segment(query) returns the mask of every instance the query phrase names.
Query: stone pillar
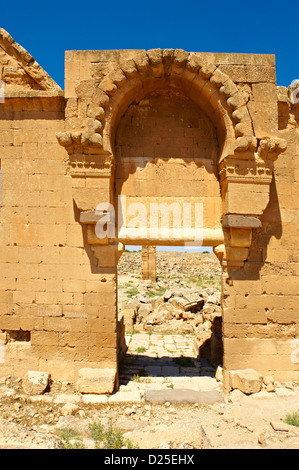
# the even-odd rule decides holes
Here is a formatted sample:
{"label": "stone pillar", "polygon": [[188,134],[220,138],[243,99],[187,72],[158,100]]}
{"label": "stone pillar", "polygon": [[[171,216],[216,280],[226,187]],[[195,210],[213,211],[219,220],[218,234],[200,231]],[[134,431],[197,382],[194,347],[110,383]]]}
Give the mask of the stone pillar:
{"label": "stone pillar", "polygon": [[[224,236],[224,244],[216,246],[214,251],[221,263],[223,268],[222,281],[222,312],[223,356],[223,384],[225,392],[230,390],[229,371],[249,368],[256,369],[263,373],[267,373],[270,354],[259,354],[261,342],[264,338],[260,325],[266,325],[266,311],[260,283],[260,263],[255,262],[249,255],[254,248],[253,243],[255,233],[262,230],[263,214],[270,200],[270,187],[273,176],[274,162],[278,156],[286,147],[286,141],[278,138],[269,138],[254,142],[248,140],[248,147],[244,146],[243,153],[241,147],[235,154],[224,159],[219,165],[219,171],[223,205],[222,228]],[[271,343],[272,351],[276,350]]]}
{"label": "stone pillar", "polygon": [[145,280],[151,280],[152,282],[156,282],[156,247],[154,246],[142,246],[142,279]]}

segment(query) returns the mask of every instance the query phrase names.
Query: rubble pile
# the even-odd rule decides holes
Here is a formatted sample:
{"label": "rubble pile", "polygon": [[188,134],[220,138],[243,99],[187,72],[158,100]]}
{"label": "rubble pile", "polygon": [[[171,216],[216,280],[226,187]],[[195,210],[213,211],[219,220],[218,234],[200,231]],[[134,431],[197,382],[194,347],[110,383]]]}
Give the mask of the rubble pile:
{"label": "rubble pile", "polygon": [[127,331],[134,329],[148,331],[173,332],[183,334],[193,333],[195,337],[194,346],[202,357],[206,357],[216,364],[220,363],[222,358],[222,349],[221,328],[222,324],[220,278],[221,271],[217,258],[211,253],[184,253],[180,256],[176,253],[157,252],[157,282],[153,283],[148,280],[141,280],[141,253],[126,253],[119,268],[119,313],[123,315]]}

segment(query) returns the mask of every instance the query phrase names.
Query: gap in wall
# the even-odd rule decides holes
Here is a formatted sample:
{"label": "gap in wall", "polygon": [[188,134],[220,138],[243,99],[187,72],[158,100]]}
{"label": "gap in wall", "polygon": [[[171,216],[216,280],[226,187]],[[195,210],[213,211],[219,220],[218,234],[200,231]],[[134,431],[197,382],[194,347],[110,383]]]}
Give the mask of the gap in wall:
{"label": "gap in wall", "polygon": [[127,246],[118,264],[118,313],[124,316],[126,332],[126,341],[129,348],[125,360],[130,366],[134,377],[145,375],[149,372],[158,375],[168,370],[189,376],[204,375],[213,376],[218,365],[222,365],[222,326],[221,303],[221,266],[211,247],[202,247],[196,251],[180,247],[157,247],[156,256],[156,283],[142,279],[142,246]]}

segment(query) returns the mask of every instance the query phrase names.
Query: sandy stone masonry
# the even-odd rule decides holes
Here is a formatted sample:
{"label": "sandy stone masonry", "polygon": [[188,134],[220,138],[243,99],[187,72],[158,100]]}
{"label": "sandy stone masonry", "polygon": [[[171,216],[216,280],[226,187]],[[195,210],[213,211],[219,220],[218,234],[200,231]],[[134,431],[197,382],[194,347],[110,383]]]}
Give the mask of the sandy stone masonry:
{"label": "sandy stone masonry", "polygon": [[154,246],[148,246],[144,245],[143,247],[142,245],[142,279],[145,280],[149,280],[155,283],[156,281],[156,247]]}
{"label": "sandy stone masonry", "polygon": [[[95,231],[99,217],[95,210],[100,202],[109,202],[117,208],[118,196],[125,196],[129,203],[141,202],[147,209],[152,202],[199,202],[203,204],[203,246],[213,246],[223,268],[222,285],[224,386],[229,388],[228,371],[249,368],[281,380],[299,380],[299,364],[294,349],[294,340],[299,338],[298,259],[299,106],[290,101],[290,89],[276,86],[275,58],[271,55],[202,53],[171,50],[67,51],[65,59],[65,91],[61,89],[23,48],[14,41],[8,33],[0,28],[0,77],[5,87],[5,102],[0,105],[1,202],[0,215],[0,339],[5,359],[0,364],[0,375],[22,376],[29,370],[47,371],[55,379],[77,381],[84,371],[95,368],[94,376],[105,377],[105,370],[109,376],[109,392],[118,387],[118,355],[123,348],[123,325],[117,314],[117,264],[125,244],[156,245],[183,245],[187,240],[183,237],[177,240],[143,237],[113,237],[97,238]],[[113,222],[113,214],[108,212],[108,224]]]}

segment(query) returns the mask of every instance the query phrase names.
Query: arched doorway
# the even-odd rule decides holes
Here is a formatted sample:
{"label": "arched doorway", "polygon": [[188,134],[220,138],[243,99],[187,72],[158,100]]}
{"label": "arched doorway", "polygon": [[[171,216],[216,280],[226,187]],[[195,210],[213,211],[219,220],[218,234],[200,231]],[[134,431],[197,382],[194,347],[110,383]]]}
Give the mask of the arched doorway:
{"label": "arched doorway", "polygon": [[[120,243],[127,242],[127,238],[115,235],[98,240],[95,234],[96,218],[94,212],[99,199],[114,205],[119,194],[131,198],[131,203],[141,202],[147,209],[157,191],[157,203],[162,203],[167,191],[177,203],[178,193],[185,199],[188,190],[201,189],[205,197],[204,203],[208,204],[208,191],[217,186],[216,204],[211,201],[211,207],[221,207],[220,215],[216,217],[212,210],[206,212],[213,216],[203,221],[203,243],[214,247],[224,269],[224,282],[226,301],[230,294],[234,280],[247,279],[247,274],[243,269],[247,260],[252,242],[252,232],[261,226],[260,218],[269,200],[269,190],[273,172],[273,162],[285,148],[285,142],[268,135],[259,140],[254,134],[252,123],[242,91],[235,83],[204,55],[177,50],[157,50],[148,51],[133,51],[130,60],[119,61],[114,68],[99,81],[92,80],[78,88],[78,114],[83,117],[80,130],[73,130],[58,134],[58,140],[69,153],[69,169],[72,176],[86,179],[85,185],[73,184],[73,199],[80,213],[80,222],[87,225],[86,240],[95,256],[98,270],[115,269],[123,248]],[[204,112],[210,123],[206,129],[214,129],[218,151],[217,171],[206,172],[215,182],[204,189],[205,183],[199,184],[199,179],[193,184],[198,174],[194,159],[183,167],[190,176],[184,180],[184,171],[179,172],[184,183],[179,185],[166,176],[171,164],[177,165],[181,156],[162,158],[158,155],[159,165],[148,160],[145,166],[140,168],[135,162],[131,170],[126,169],[128,177],[124,180],[123,175],[118,175],[117,150],[130,145],[123,142],[118,131],[126,114],[134,111],[140,118],[142,114],[140,104],[147,106],[158,97],[159,106],[166,99],[181,110],[185,101],[191,102]],[[231,362],[227,361],[227,368],[242,364],[242,358],[238,353],[224,351],[224,357],[233,356]],[[148,235],[137,239],[131,237],[130,241],[136,244],[148,244]],[[233,303],[226,302],[226,316],[233,310]],[[175,244],[185,243],[188,237],[181,236],[176,239]],[[150,170],[154,176],[155,188],[149,186]],[[158,237],[151,237],[151,242],[156,245],[162,242]],[[172,148],[176,136],[174,132],[168,148]],[[143,134],[143,144],[150,135]],[[111,349],[115,344],[115,334],[111,343]],[[132,158],[140,158],[137,153]],[[141,174],[147,177],[138,179]],[[69,128],[73,129],[72,121]]]}
{"label": "arched doorway", "polygon": [[[123,238],[122,242],[139,243],[146,247],[154,243],[174,246],[178,240],[172,236],[173,229],[182,226],[183,205],[202,205],[202,218],[200,222],[206,229],[205,233],[216,234],[213,241],[216,247],[221,241],[221,211],[222,203],[218,173],[219,146],[216,129],[207,114],[192,100],[175,87],[165,82],[141,98],[135,99],[127,108],[120,118],[114,134],[113,153],[115,160],[114,193],[114,206],[118,207],[118,199],[126,197],[126,222],[130,227],[130,219],[136,222],[136,214],[142,212],[141,205],[150,216],[146,218],[146,227],[136,227],[135,236],[133,229],[127,239]],[[221,321],[219,314],[219,307],[208,303],[206,307],[218,309],[211,323],[211,332],[205,336],[196,323],[203,320],[204,315],[195,315],[203,306],[209,295],[208,290],[204,290],[204,298],[200,296],[199,291],[194,284],[184,288],[182,283],[180,293],[177,288],[172,290],[182,296],[180,301],[187,304],[193,293],[194,301],[193,311],[181,313],[179,309],[180,299],[175,297],[168,301],[158,294],[161,292],[161,279],[157,280],[159,288],[146,291],[141,304],[138,304],[138,290],[142,292],[142,286],[137,286],[133,277],[126,285],[130,296],[129,302],[121,312],[127,317],[139,312],[137,320],[148,310],[154,309],[148,317],[159,315],[171,318],[175,309],[173,301],[177,304],[177,318],[194,315],[194,325],[181,319],[176,322],[171,320],[163,325],[150,327],[144,332],[140,334],[140,324],[135,327],[129,322],[131,331],[127,336],[129,354],[126,359],[127,368],[121,375],[122,382],[129,369],[132,376],[143,375],[149,372],[156,374],[174,374],[186,381],[186,376],[213,374],[213,366],[223,363],[219,353],[221,338],[215,343],[215,328],[216,320]],[[160,205],[158,237],[153,240],[151,236],[151,208],[156,204]],[[165,212],[169,229],[167,238],[163,239],[163,217]],[[202,366],[208,358],[216,359],[215,352],[218,348],[217,360],[208,367]],[[181,234],[179,245],[192,243]],[[204,358],[202,363],[193,360],[198,356],[201,348]],[[203,236],[201,240],[193,241],[209,245],[210,241]],[[144,303],[148,294],[153,296],[152,304]],[[184,357],[172,356],[184,353]],[[151,357],[153,353],[157,354],[156,358]],[[145,235],[140,235],[142,228]],[[158,308],[154,308],[156,304],[160,304]],[[159,323],[161,319],[152,321]],[[194,262],[199,263],[195,257]],[[199,330],[201,335],[197,337]],[[190,252],[187,257],[191,258]]]}

